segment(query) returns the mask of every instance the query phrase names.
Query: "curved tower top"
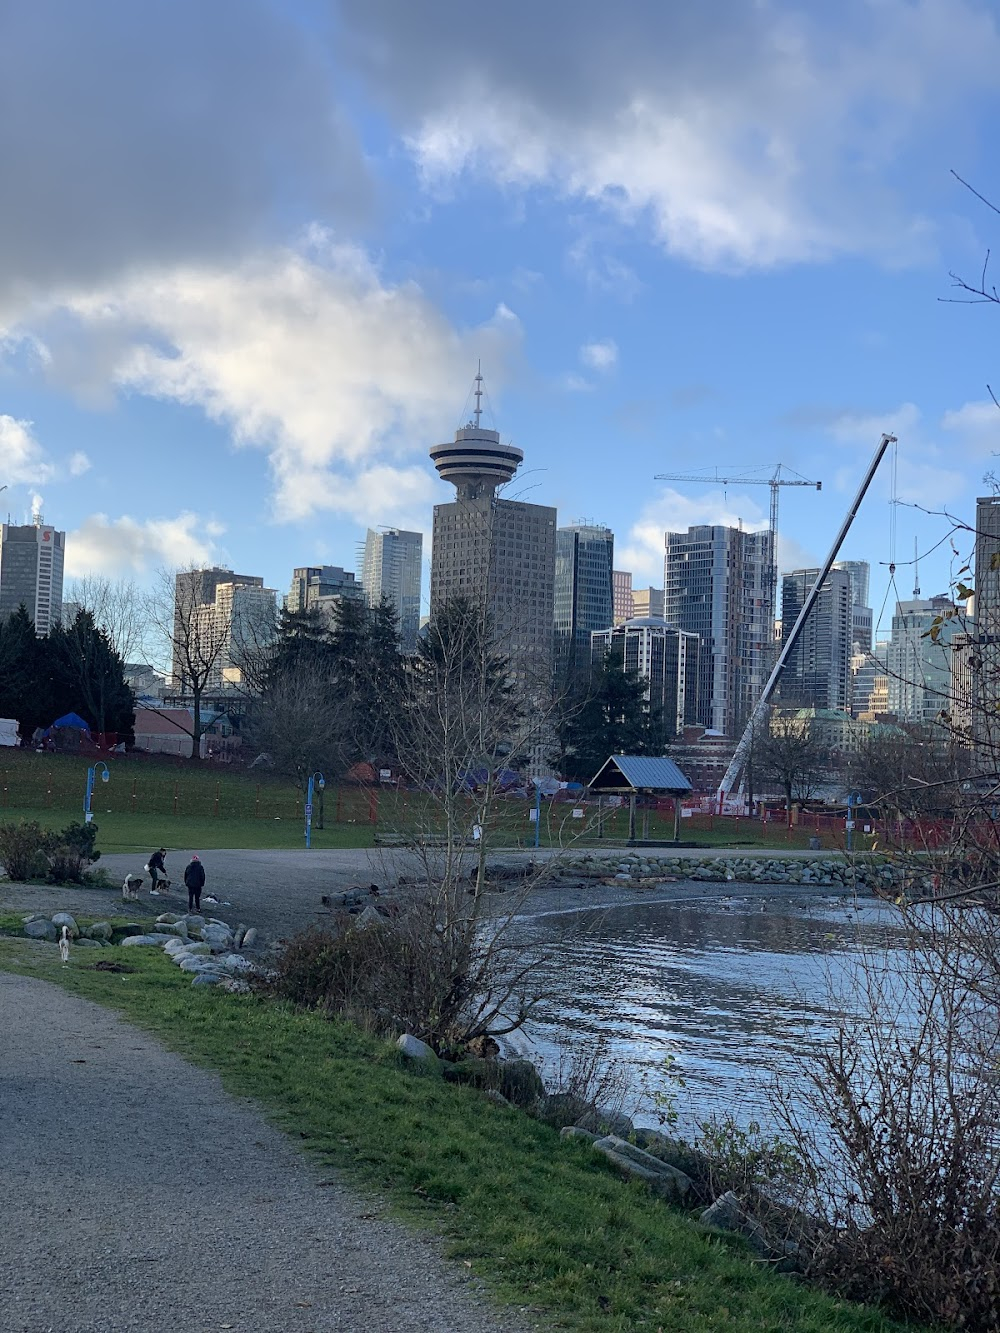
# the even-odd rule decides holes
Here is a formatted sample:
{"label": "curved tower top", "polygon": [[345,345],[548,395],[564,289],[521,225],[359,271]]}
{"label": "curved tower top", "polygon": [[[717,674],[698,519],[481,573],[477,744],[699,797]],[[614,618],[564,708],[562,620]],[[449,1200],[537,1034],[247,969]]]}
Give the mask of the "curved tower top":
{"label": "curved tower top", "polygon": [[499,433],[481,426],[482,374],[477,370],[475,394],[476,402],[474,418],[456,432],[454,442],[436,445],[431,448],[430,455],[439,476],[455,485],[459,498],[473,499],[485,494],[490,494],[513,478],[523,459],[523,451],[513,445],[501,443]]}

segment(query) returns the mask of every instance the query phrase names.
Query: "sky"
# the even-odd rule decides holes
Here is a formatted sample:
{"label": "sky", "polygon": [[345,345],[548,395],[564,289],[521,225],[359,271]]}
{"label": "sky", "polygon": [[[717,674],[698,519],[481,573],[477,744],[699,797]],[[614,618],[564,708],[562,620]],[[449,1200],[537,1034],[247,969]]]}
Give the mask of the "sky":
{"label": "sky", "polygon": [[655,481],[658,472],[767,478],[777,463],[824,487],[781,491],[781,569],[822,560],[884,430],[898,435],[840,555],[873,562],[873,603],[886,633],[895,597],[913,594],[915,541],[923,595],[944,591],[965,560],[969,536],[952,540],[950,515],[969,524],[1000,445],[999,309],[955,302],[954,274],[976,285],[1000,233],[1000,216],[956,177],[999,205],[1000,11],[978,0],[846,0],[837,6],[779,1],[552,0],[477,7],[451,0],[192,0],[10,0],[0,8],[0,480],[4,513],[22,523],[39,504],[47,522],[67,530],[67,579],[90,572],[150,582],[158,568],[220,562],[286,591],[294,565],[332,563],[352,568],[367,525],[393,524],[430,533],[433,504],[452,498],[426,453],[466,421],[477,362],[489,392],[486,422],[525,451],[509,496],[557,506],[560,524],[588,518],[615,530],[617,567],[633,570],[635,586],[662,585],[663,531],[708,522],[761,526],[769,507],[767,486]]}

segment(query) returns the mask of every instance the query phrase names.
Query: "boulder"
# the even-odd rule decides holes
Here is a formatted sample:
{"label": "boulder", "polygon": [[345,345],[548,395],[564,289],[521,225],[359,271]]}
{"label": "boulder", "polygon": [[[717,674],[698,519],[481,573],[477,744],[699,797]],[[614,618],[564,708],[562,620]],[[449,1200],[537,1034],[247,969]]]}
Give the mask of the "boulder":
{"label": "boulder", "polygon": [[202,930],[202,940],[209,944],[213,952],[224,953],[232,949],[233,943],[232,934],[227,925],[221,924],[207,924]]}
{"label": "boulder", "polygon": [[216,986],[222,983],[225,979],[222,974],[208,970],[201,970],[192,980],[192,986]]}
{"label": "boulder", "polygon": [[86,937],[92,940],[108,940],[112,939],[113,929],[109,921],[99,921],[86,928],[83,933]]}
{"label": "boulder", "polygon": [[74,942],[75,947],[101,948],[101,941],[83,936]]}
{"label": "boulder", "polygon": [[118,934],[124,937],[141,935],[145,934],[144,927],[138,923],[125,923],[127,924],[117,926]]}
{"label": "boulder", "polygon": [[155,925],[166,924],[171,925],[177,923],[180,919],[176,913],[163,913],[155,918]]}
{"label": "boulder", "polygon": [[189,955],[184,955],[177,959],[178,965],[182,971],[189,972],[199,972],[212,967],[210,960],[206,958],[193,957]]}
{"label": "boulder", "polygon": [[560,1128],[560,1138],[565,1139],[573,1139],[592,1144],[597,1140],[599,1136],[587,1130],[575,1125]]}
{"label": "boulder", "polygon": [[140,935],[130,935],[122,940],[122,947],[134,946],[143,947],[152,947],[163,948],[167,937],[161,934],[151,935],[138,934]]}
{"label": "boulder", "polygon": [[622,1138],[630,1137],[634,1131],[632,1119],[623,1113],[608,1107],[593,1106],[588,1108],[576,1122],[579,1127],[593,1133],[595,1138],[605,1135],[612,1134]]}
{"label": "boulder", "polygon": [[24,934],[31,938],[55,942],[60,935],[52,921],[45,918],[29,921],[24,927]]}
{"label": "boulder", "polygon": [[545,1087],[541,1077],[533,1064],[525,1059],[513,1059],[491,1063],[499,1065],[499,1082],[496,1087],[503,1097],[515,1106],[524,1107],[532,1106],[545,1096]]}
{"label": "boulder", "polygon": [[760,1256],[766,1257],[770,1251],[762,1228],[753,1216],[747,1212],[736,1194],[731,1191],[726,1191],[701,1213],[700,1218],[702,1223],[720,1230],[741,1235],[747,1239],[752,1249]]}
{"label": "boulder", "polygon": [[359,914],[354,917],[353,922],[355,929],[366,929],[384,925],[384,919],[374,906],[368,905]]}
{"label": "boulder", "polygon": [[691,1190],[693,1182],[687,1175],[641,1149],[612,1134],[594,1141],[593,1149],[601,1153],[623,1175],[645,1181],[658,1195],[677,1203],[682,1202]]}
{"label": "boulder", "polygon": [[189,932],[193,930],[200,930],[206,925],[206,920],[203,915],[190,913],[185,915],[182,919],[186,922]]}
{"label": "boulder", "polygon": [[509,1109],[515,1109],[513,1105],[502,1093],[495,1089],[487,1089],[484,1093],[484,1097],[488,1100],[501,1107]]}
{"label": "boulder", "polygon": [[32,921],[43,920],[48,920],[49,918],[42,913],[33,913],[22,916],[22,921],[25,926]]}
{"label": "boulder", "polygon": [[256,970],[253,963],[238,953],[231,953],[214,960],[214,965],[223,971],[232,975],[245,975]]}
{"label": "boulder", "polygon": [[70,938],[76,940],[80,935],[80,929],[73,915],[67,912],[57,912],[51,917],[52,924],[57,928],[57,932],[61,935],[61,929],[64,925],[67,927]]}
{"label": "boulder", "polygon": [[258,944],[259,933],[256,927],[251,927],[246,930],[243,938],[241,947],[245,949],[252,948]]}
{"label": "boulder", "polygon": [[428,1044],[410,1034],[402,1034],[397,1041],[397,1048],[409,1059],[423,1062],[437,1069],[440,1065],[439,1058]]}
{"label": "boulder", "polygon": [[154,923],[153,932],[170,936],[179,937],[186,940],[188,936],[187,927],[185,923],[179,921],[174,923],[160,922]]}
{"label": "boulder", "polygon": [[596,1111],[595,1107],[583,1097],[568,1093],[556,1093],[543,1096],[536,1104],[533,1112],[536,1118],[554,1128],[559,1129],[564,1126],[577,1124],[589,1112]]}

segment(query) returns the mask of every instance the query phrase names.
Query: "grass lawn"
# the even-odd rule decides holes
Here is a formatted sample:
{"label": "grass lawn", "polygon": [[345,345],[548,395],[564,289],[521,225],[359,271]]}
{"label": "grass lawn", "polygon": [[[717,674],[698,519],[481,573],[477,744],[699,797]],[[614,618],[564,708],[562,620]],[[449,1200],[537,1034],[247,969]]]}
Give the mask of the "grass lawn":
{"label": "grass lawn", "polygon": [[476,1092],[403,1067],[394,1046],[364,1035],[358,1029],[255,999],[196,988],[157,952],[131,949],[103,950],[100,959],[117,958],[138,969],[127,976],[92,971],[95,951],[75,950],[70,964],[62,968],[54,951],[0,938],[0,966],[51,980],[73,992],[116,1008],[184,1055],[219,1072],[230,1091],[253,1098],[292,1137],[332,1167],[344,1168],[358,1183],[384,1191],[406,1218],[441,1229],[452,1253],[484,1279],[497,1299],[544,1313],[560,1328],[610,1333],[647,1328],[652,1333],[701,1333],[723,1329],[738,1333],[885,1333],[903,1328],[876,1313],[810,1291],[752,1261],[739,1241],[705,1232],[691,1218],[651,1198],[641,1186],[623,1182],[585,1146],[560,1141],[556,1132],[520,1113],[497,1107]]}

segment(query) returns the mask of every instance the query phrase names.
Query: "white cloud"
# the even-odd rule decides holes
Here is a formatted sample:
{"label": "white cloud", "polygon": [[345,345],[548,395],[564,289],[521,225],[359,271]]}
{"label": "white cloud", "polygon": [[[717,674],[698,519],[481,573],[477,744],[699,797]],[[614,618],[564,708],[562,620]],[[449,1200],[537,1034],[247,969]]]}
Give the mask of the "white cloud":
{"label": "white cloud", "polygon": [[974,89],[993,90],[1000,48],[994,13],[971,0],[846,0],[837,8],[724,0],[710,7],[623,0],[611,7],[603,0],[513,0],[468,22],[459,0],[441,0],[429,9],[405,0],[342,0],[341,7],[374,96],[387,101],[429,182],[468,172],[512,188],[545,185],[566,196],[592,201],[616,219],[648,229],[668,251],[705,267],[741,268],[826,259],[841,253],[875,252],[895,264],[927,250],[928,225],[907,208],[909,152],[949,140],[949,126]]}
{"label": "white cloud", "polygon": [[91,461],[86,453],[78,450],[73,452],[68,461],[67,467],[71,477],[79,477],[91,469],[92,465]]}
{"label": "white cloud", "polygon": [[579,355],[582,363],[590,369],[600,373],[607,373],[616,367],[618,360],[618,346],[612,338],[588,343],[581,346]]}
{"label": "white cloud", "polygon": [[961,436],[963,446],[979,457],[985,457],[1000,452],[1000,410],[993,401],[976,401],[964,404],[961,408],[948,411],[943,415],[941,423],[943,429]]}
{"label": "white cloud", "polygon": [[[891,499],[933,510],[960,499],[968,490],[969,476],[949,465],[955,449],[937,444],[915,403],[906,402],[882,413],[844,413],[832,419],[827,425],[828,433],[844,445],[859,444],[873,453],[883,433],[896,435],[898,443],[891,447],[895,455],[883,460],[873,488]],[[834,488],[847,493],[853,492],[860,482],[867,454],[859,454],[856,461],[844,461],[834,475]],[[947,426],[948,418],[961,414],[947,413],[942,424]]]}
{"label": "white cloud", "polygon": [[664,559],[664,536],[667,531],[686,531],[688,527],[703,524],[739,527],[741,520],[746,531],[758,531],[767,528],[767,519],[758,503],[750,497],[718,491],[713,491],[698,497],[685,496],[668,487],[659,496],[644,507],[638,520],[633,524],[625,541],[615,552],[616,567],[633,571],[634,586],[643,586],[647,581],[654,586],[662,586]]}
{"label": "white cloud", "polygon": [[[230,431],[236,444],[266,451],[274,478],[276,517],[296,521],[322,510],[348,514],[360,521],[390,521],[430,497],[427,446],[453,428],[456,407],[480,357],[492,388],[499,386],[520,339],[520,322],[503,304],[488,322],[472,330],[456,330],[415,283],[388,283],[362,249],[333,243],[325,232],[313,229],[301,250],[271,250],[233,267],[184,267],[145,273],[114,287],[68,298],[47,316],[60,335],[48,346],[57,376],[61,347],[94,339],[103,351],[95,375],[108,375],[107,349],[115,348],[109,372],[117,388],[198,407]],[[34,332],[44,338],[45,318]]]}
{"label": "white cloud", "polygon": [[67,534],[65,572],[68,578],[92,574],[141,576],[161,567],[207,566],[218,562],[220,555],[217,539],[225,532],[222,525],[189,512],[183,512],[173,517],[156,517],[138,521],[128,516],[112,519],[100,512],[88,517],[80,528]]}
{"label": "white cloud", "polygon": [[8,415],[0,415],[0,484],[12,485],[21,484],[36,484],[50,479],[54,473],[53,465],[47,460],[43,449],[33,435],[33,422],[14,418]]}

